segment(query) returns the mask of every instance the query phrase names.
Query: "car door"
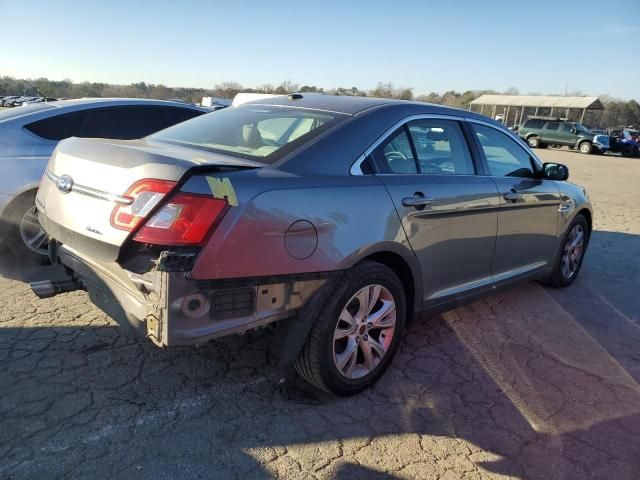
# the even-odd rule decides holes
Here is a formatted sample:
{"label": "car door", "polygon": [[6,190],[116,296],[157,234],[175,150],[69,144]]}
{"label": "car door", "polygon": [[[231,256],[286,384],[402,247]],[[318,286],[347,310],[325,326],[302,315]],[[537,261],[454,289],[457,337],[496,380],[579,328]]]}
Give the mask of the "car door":
{"label": "car door", "polygon": [[539,177],[540,167],[529,151],[516,139],[497,128],[484,124],[471,122],[481,154],[484,158],[484,167],[500,193],[500,207],[498,217],[496,248],[492,266],[492,274],[497,280],[544,267],[550,260],[554,252],[555,239],[560,202],[560,192],[554,181]]}
{"label": "car door", "polygon": [[577,142],[580,138],[574,125],[570,123],[565,122],[560,125],[560,134],[562,141],[562,145],[575,146]]}
{"label": "car door", "polygon": [[412,119],[397,129],[375,148],[371,154],[380,179],[386,187],[394,203],[411,246],[420,263],[423,280],[423,303],[426,307],[445,302],[453,295],[490,285],[491,263],[494,249],[499,201],[495,184],[487,177],[476,175],[476,168],[460,123],[452,118],[430,117]]}
{"label": "car door", "polygon": [[541,137],[545,144],[565,144],[560,134],[560,122],[556,121],[547,121],[544,126],[541,132]]}

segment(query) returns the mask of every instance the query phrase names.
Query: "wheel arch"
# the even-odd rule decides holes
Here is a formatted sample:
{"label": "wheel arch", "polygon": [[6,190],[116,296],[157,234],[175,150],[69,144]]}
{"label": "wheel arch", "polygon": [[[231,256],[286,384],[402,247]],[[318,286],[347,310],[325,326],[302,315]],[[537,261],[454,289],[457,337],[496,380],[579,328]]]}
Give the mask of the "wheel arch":
{"label": "wheel arch", "polygon": [[386,266],[395,272],[402,283],[405,291],[407,302],[407,317],[408,321],[413,320],[421,311],[418,301],[422,299],[417,288],[417,284],[421,285],[421,278],[417,278],[420,272],[416,272],[417,263],[412,267],[407,259],[391,251],[379,251],[368,256],[362,259],[376,262]]}
{"label": "wheel arch", "polygon": [[391,268],[398,276],[402,282],[407,296],[408,316],[409,320],[413,319],[422,312],[422,273],[419,261],[408,243],[393,241],[382,241],[370,245],[346,257],[339,266],[340,270],[351,268],[364,260],[372,260]]}
{"label": "wheel arch", "polygon": [[[414,256],[402,256],[399,251],[410,250],[397,244],[397,249],[380,248],[362,255],[343,269],[351,268],[365,260],[376,262],[386,266],[397,274],[405,290],[407,301],[407,317],[408,323],[417,318],[422,312],[422,277],[418,259]],[[296,317],[287,321],[278,322],[283,331],[282,337],[284,338],[280,354],[279,362],[282,367],[293,363],[302,349],[313,324],[311,312],[315,310],[326,298],[332,291],[332,283],[328,282],[321,290],[316,293],[298,313]]]}
{"label": "wheel arch", "polygon": [[7,204],[4,209],[5,210],[0,211],[0,220],[6,220],[9,213],[11,213],[14,208],[27,198],[32,195],[36,194],[38,189],[38,185],[34,185],[24,189],[20,192],[15,195]]}
{"label": "wheel arch", "polygon": [[585,218],[586,219],[589,230],[589,234],[591,234],[593,226],[592,220],[592,216],[591,211],[587,208],[583,208],[577,212],[576,216],[582,214]]}

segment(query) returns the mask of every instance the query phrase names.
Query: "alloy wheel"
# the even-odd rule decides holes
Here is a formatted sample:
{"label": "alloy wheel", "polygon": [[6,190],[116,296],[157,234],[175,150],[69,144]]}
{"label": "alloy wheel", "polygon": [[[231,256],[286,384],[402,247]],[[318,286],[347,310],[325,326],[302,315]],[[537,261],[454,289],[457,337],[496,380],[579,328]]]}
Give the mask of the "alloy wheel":
{"label": "alloy wheel", "polygon": [[45,232],[40,225],[35,206],[28,209],[21,219],[19,227],[21,237],[24,244],[33,252],[44,256],[48,254],[48,240]]}
{"label": "alloy wheel", "polygon": [[333,340],[333,356],[335,366],[340,374],[349,379],[357,379],[365,376],[374,370],[380,363],[387,353],[392,343],[396,325],[396,303],[390,291],[383,286],[375,284],[362,288],[351,297],[341,312],[335,328]]}
{"label": "alloy wheel", "polygon": [[582,225],[576,224],[571,230],[565,243],[562,259],[562,274],[567,280],[572,278],[578,271],[584,250],[585,233]]}

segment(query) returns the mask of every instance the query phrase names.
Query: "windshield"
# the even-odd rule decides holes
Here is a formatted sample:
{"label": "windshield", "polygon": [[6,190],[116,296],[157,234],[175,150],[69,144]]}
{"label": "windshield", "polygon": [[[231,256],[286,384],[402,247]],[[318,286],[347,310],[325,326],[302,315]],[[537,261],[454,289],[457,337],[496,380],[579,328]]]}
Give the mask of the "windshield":
{"label": "windshield", "polygon": [[201,148],[254,160],[273,163],[287,153],[310,140],[326,129],[347,117],[343,114],[322,112],[293,108],[287,108],[251,105],[247,105],[240,107],[232,107],[201,116],[169,128],[150,136],[150,139],[163,141],[193,147]]}

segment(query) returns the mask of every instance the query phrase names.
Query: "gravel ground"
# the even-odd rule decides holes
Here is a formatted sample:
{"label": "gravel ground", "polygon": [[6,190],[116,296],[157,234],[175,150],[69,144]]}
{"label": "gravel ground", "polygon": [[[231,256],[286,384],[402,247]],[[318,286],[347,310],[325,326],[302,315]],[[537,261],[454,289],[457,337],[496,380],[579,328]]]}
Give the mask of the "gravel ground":
{"label": "gravel ground", "polygon": [[538,151],[544,160],[568,163],[574,181],[588,187],[596,209],[595,229],[582,273],[572,288],[550,291],[533,282],[438,316],[413,323],[390,370],[373,389],[353,398],[335,399],[315,393],[291,375],[281,384],[271,330],[263,330],[241,337],[231,337],[197,348],[161,350],[119,328],[89,302],[87,295],[79,291],[38,301],[22,280],[46,275],[41,267],[18,273],[5,266],[0,281],[0,479],[65,478],[315,478],[362,479],[429,478],[638,478],[640,470],[640,279],[640,159],[590,156],[551,149]]}

